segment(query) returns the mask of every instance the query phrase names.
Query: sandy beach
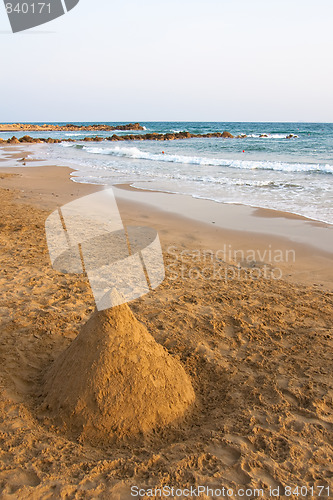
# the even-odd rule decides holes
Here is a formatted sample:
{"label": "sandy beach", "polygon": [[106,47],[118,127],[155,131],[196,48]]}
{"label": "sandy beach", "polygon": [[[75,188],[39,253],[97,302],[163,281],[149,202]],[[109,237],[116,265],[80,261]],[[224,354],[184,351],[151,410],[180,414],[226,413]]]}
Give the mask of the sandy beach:
{"label": "sandy beach", "polygon": [[[333,393],[332,380],[333,312],[332,307],[333,255],[330,249],[332,227],[294,215],[249,207],[216,204],[174,195],[134,191],[127,185],[114,188],[124,225],[150,226],[157,230],[162,244],[166,275],[164,283],[152,292],[130,303],[130,309],[161,347],[182,365],[194,388],[195,403],[182,422],[146,435],[140,443],[128,440],[106,445],[91,446],[62,431],[42,412],[44,376],[54,361],[73,341],[94,310],[94,302],[88,281],[83,275],[63,274],[52,269],[47,248],[44,225],[49,214],[63,204],[96,191],[103,187],[72,182],[69,168],[49,165],[33,167],[22,166],[23,151],[7,148],[13,168],[0,166],[1,328],[0,499],[96,498],[118,500],[134,498],[135,487],[147,491],[145,498],[158,498],[151,489],[166,487],[178,489],[208,487],[214,492],[226,488],[224,498],[298,498],[295,488],[306,488],[307,498],[329,497],[333,491],[332,468]],[[202,489],[198,498],[206,499],[219,497]]]}

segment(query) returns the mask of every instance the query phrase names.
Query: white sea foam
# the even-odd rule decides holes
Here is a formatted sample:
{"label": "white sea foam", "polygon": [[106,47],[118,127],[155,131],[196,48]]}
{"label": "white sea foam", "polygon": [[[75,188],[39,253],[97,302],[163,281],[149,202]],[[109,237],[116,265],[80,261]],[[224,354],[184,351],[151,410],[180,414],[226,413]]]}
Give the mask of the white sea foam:
{"label": "white sea foam", "polygon": [[83,148],[87,153],[96,154],[117,156],[132,159],[165,162],[208,166],[217,166],[250,170],[271,170],[289,172],[312,172],[333,173],[333,165],[326,164],[292,163],[273,161],[238,160],[193,156],[177,155],[158,153],[152,153],[141,150],[136,147],[122,147],[116,146],[112,148],[104,147],[90,147],[84,146]]}
{"label": "white sea foam", "polygon": [[[264,133],[258,134],[249,134],[248,133],[247,138],[251,138],[270,139],[286,139],[287,135],[288,136],[292,134],[282,134],[277,133],[273,134],[262,132]],[[298,136],[292,133],[293,138],[298,138]],[[242,135],[246,135],[244,134],[239,134]]]}
{"label": "white sea foam", "polygon": [[[300,133],[299,138],[289,141],[285,138],[291,133],[288,126],[271,125],[253,126],[240,125],[240,130],[230,130],[237,136],[241,129],[249,139],[229,141],[209,140],[178,141],[165,143],[150,141],[146,143],[140,142],[83,142],[42,145],[34,145],[35,158],[46,156],[50,164],[68,165],[77,170],[74,175],[76,181],[108,185],[128,182],[147,189],[174,192],[199,198],[211,199],[221,203],[241,203],[247,205],[266,207],[300,214],[332,224],[333,168],[332,148],[333,130],[328,135],[311,130],[311,135],[307,133],[309,127],[299,132],[294,127],[292,133]],[[163,130],[178,129],[182,125],[174,123]],[[148,127],[153,132],[160,132],[160,125]],[[192,125],[184,125],[187,129],[192,131]],[[85,135],[97,135],[93,131]],[[210,131],[208,126],[201,130]],[[266,133],[267,137],[259,137]]]}

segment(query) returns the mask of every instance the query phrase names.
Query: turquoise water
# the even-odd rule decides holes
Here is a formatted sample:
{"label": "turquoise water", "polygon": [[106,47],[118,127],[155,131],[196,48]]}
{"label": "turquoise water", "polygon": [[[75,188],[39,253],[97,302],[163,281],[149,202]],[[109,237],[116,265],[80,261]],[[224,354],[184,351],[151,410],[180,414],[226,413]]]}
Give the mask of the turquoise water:
{"label": "turquoise water", "polygon": [[[225,123],[161,122],[147,123],[141,122],[147,131],[135,133],[156,132],[187,131],[199,134],[227,130],[234,135],[247,134],[247,139],[191,139],[159,142],[151,141],[133,142],[65,143],[38,147],[38,155],[58,163],[76,167],[75,180],[81,182],[90,182],[109,185],[121,182],[131,182],[134,186],[185,194],[226,203],[241,203],[253,206],[283,210],[327,222],[333,223],[332,207],[333,193],[333,124],[313,123]],[[97,133],[53,132],[49,133],[32,133],[28,135],[80,139],[88,135],[93,136]],[[98,133],[102,137],[110,136],[114,132]],[[297,135],[292,139],[285,139],[288,134]],[[14,135],[1,133],[2,138]],[[115,132],[123,136],[129,132]],[[19,138],[23,133],[15,135]],[[260,137],[263,133],[268,137]]]}

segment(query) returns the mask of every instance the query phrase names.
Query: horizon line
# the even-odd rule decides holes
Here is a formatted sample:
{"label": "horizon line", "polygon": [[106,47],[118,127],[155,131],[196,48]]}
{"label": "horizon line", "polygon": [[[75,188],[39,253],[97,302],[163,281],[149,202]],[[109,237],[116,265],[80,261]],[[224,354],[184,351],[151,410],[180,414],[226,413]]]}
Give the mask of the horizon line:
{"label": "horizon line", "polygon": [[298,120],[300,121],[288,120],[284,121],[278,120],[231,120],[222,121],[214,120],[56,120],[48,121],[44,120],[32,121],[23,121],[18,120],[14,121],[6,121],[0,122],[1,125],[10,124],[36,124],[71,123],[127,123],[125,124],[132,123],[296,123],[319,124],[333,124],[333,121],[314,121]]}

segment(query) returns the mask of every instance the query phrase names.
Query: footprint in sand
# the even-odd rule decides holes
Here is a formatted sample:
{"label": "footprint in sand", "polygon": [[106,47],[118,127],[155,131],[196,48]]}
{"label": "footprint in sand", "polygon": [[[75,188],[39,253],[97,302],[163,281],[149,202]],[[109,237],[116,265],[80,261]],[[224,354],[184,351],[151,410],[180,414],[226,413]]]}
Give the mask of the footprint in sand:
{"label": "footprint in sand", "polygon": [[233,467],[226,472],[225,474],[225,478],[235,484],[246,486],[250,483],[252,479],[250,475],[246,473],[240,465],[236,465],[238,466]]}
{"label": "footprint in sand", "polygon": [[287,389],[281,389],[281,392],[284,398],[292,405],[296,406],[299,404],[297,398]]}
{"label": "footprint in sand", "polygon": [[297,421],[303,424],[310,424],[320,426],[328,430],[332,431],[333,427],[333,424],[324,420],[311,415],[307,416],[294,412],[293,414],[296,420]]}
{"label": "footprint in sand", "polygon": [[4,471],[0,473],[0,484],[2,483],[5,485],[3,489],[0,486],[0,494],[6,494],[13,495],[18,490],[25,486],[30,487],[35,487],[40,484],[40,480],[37,475],[37,474],[32,471],[26,471],[22,470],[8,471]]}
{"label": "footprint in sand", "polygon": [[269,488],[278,488],[278,487],[282,488],[282,487],[281,483],[277,482],[267,470],[265,470],[257,468],[253,468],[251,471],[251,476],[266,487]]}
{"label": "footprint in sand", "polygon": [[229,324],[225,326],[223,331],[225,336],[228,338],[232,338],[232,340],[235,336],[235,331],[233,326]]}
{"label": "footprint in sand", "polygon": [[288,388],[289,384],[289,380],[287,377],[283,376],[278,376],[276,380],[278,388],[278,389],[281,393],[283,398],[289,403],[292,405],[297,406],[299,405],[298,399],[296,397]]}
{"label": "footprint in sand", "polygon": [[238,462],[242,454],[235,449],[229,446],[225,445],[222,445],[214,444],[209,447],[208,451],[217,458],[222,461],[225,465],[229,466],[233,466],[236,462]]}
{"label": "footprint in sand", "polygon": [[248,344],[248,340],[244,335],[242,328],[241,322],[237,319],[231,316],[227,317],[227,323],[223,330],[224,337],[230,341],[233,348],[237,350],[237,357],[243,358],[246,352],[246,349]]}

